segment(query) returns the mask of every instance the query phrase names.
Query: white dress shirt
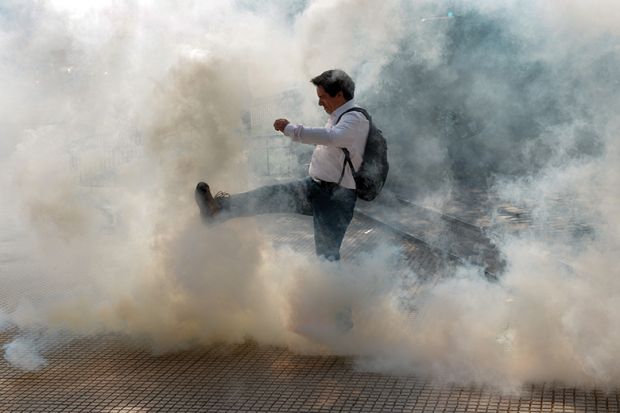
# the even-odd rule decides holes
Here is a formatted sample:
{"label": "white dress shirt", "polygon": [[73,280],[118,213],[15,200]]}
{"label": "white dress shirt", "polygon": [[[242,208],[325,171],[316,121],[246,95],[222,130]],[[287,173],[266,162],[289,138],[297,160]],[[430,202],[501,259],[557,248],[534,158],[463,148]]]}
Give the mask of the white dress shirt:
{"label": "white dress shirt", "polygon": [[[338,121],[338,117],[347,110],[356,107],[353,100],[349,100],[331,114],[324,128],[312,128],[289,123],[283,131],[285,135],[298,142],[317,145],[312,155],[309,171],[310,177],[323,181],[337,183],[340,177],[345,159],[345,155],[341,148],[348,149],[355,171],[360,167],[370,125],[365,116],[361,113],[356,111],[345,114],[338,123],[333,125]],[[351,189],[355,189],[355,182],[349,167],[347,163],[341,186]]]}

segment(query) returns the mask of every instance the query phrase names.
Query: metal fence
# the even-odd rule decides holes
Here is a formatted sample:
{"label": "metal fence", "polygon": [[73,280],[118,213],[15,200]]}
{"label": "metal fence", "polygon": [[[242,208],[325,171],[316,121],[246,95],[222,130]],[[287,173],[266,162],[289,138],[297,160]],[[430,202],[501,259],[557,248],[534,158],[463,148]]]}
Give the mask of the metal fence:
{"label": "metal fence", "polygon": [[300,114],[301,97],[298,89],[291,89],[278,94],[253,100],[250,105],[248,118],[249,123],[247,140],[248,158],[253,172],[258,176],[276,179],[298,176],[306,170],[309,157],[307,148],[294,144],[272,128],[274,120],[281,117],[296,117]]}
{"label": "metal fence", "polygon": [[[244,127],[240,129],[246,142],[247,157],[252,173],[258,177],[276,180],[298,176],[305,173],[310,156],[308,147],[293,143],[272,128],[274,120],[279,117],[299,118],[301,98],[298,89],[291,89],[277,94],[252,100],[243,116]],[[129,132],[129,136],[120,136],[127,131],[102,133],[81,138],[68,144],[69,167],[75,173],[77,184],[86,187],[97,187],[114,186],[120,178],[119,174],[122,166],[144,157],[144,146],[143,137],[140,131]]]}

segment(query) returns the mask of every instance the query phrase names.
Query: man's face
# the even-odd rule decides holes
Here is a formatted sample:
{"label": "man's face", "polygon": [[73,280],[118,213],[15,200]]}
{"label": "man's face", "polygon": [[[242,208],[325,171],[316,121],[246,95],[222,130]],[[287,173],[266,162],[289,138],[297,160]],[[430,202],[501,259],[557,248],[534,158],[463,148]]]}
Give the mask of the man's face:
{"label": "man's face", "polygon": [[317,95],[319,99],[319,106],[322,106],[327,113],[330,114],[339,107],[346,102],[342,93],[343,92],[339,92],[333,97],[328,94],[323,87],[319,85],[316,87],[317,91]]}

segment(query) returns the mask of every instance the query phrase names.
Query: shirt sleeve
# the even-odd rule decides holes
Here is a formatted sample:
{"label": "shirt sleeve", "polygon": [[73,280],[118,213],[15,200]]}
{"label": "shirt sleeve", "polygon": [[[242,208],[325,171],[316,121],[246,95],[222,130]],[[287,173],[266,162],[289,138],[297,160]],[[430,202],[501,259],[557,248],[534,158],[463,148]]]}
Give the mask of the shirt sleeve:
{"label": "shirt sleeve", "polygon": [[314,128],[298,125],[288,124],[284,130],[284,134],[294,140],[302,143],[320,145],[340,147],[349,147],[358,139],[361,134],[368,132],[369,126],[368,120],[361,114],[357,112],[349,112],[342,117],[339,123],[332,127],[320,128]]}

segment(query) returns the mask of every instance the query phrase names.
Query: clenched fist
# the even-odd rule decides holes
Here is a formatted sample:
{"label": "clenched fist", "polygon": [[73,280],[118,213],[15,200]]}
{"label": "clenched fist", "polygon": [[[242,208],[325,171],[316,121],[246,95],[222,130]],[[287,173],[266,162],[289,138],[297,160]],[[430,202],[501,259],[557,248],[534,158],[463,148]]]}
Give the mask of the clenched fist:
{"label": "clenched fist", "polygon": [[284,132],[285,127],[289,124],[289,121],[286,119],[276,119],[274,123],[274,129],[281,132]]}

